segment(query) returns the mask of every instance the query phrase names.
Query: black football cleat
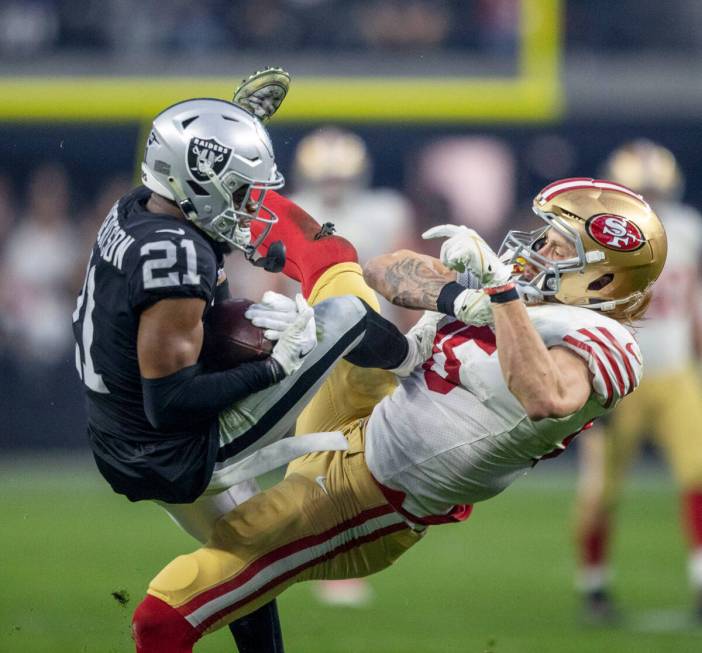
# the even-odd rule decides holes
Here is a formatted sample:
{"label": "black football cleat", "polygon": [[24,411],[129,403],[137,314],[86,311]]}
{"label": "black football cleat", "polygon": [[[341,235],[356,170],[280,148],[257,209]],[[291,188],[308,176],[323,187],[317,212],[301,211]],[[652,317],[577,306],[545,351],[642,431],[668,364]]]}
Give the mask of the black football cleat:
{"label": "black football cleat", "polygon": [[621,620],[621,616],[614,603],[610,594],[607,590],[596,590],[585,594],[581,617],[582,624],[590,626],[613,626],[618,624]]}

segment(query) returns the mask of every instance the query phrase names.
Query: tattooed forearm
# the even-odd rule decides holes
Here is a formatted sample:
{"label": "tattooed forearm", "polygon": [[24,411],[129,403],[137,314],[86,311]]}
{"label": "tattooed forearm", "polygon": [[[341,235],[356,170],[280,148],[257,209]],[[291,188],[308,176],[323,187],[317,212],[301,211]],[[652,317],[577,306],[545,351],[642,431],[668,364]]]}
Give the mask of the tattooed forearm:
{"label": "tattooed forearm", "polygon": [[405,250],[392,254],[380,256],[370,261],[366,267],[364,275],[369,285],[395,305],[413,309],[436,310],[439,293],[445,284],[456,279],[456,273],[444,267],[436,258]]}

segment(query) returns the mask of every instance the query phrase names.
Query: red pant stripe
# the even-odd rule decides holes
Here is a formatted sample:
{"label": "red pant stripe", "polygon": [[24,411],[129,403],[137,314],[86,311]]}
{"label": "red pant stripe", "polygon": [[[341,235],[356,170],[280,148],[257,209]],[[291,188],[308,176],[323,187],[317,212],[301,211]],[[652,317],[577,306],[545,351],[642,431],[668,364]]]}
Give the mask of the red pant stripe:
{"label": "red pant stripe", "polygon": [[409,528],[405,523],[396,523],[357,539],[353,540],[327,552],[326,553],[295,568],[287,570],[251,594],[220,610],[195,627],[198,631],[203,632],[230,613],[235,611],[293,577],[297,576],[309,568],[327,561],[350,550],[381,538],[392,533]]}
{"label": "red pant stripe", "polygon": [[182,614],[189,614],[203,605],[220,596],[238,587],[249,580],[263,568],[280,559],[299,551],[322,543],[345,531],[358,526],[369,520],[394,512],[392,507],[386,504],[364,511],[352,518],[320,534],[312,535],[293,541],[273,550],[256,560],[234,577],[198,595],[178,608]]}

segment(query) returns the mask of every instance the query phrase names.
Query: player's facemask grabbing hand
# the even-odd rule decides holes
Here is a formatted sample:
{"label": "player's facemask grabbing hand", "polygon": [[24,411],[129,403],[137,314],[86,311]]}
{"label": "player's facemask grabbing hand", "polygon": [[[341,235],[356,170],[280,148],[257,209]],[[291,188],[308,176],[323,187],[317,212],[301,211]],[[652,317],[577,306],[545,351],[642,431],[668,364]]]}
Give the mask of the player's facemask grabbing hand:
{"label": "player's facemask grabbing hand", "polygon": [[[275,213],[263,205],[266,191],[284,186],[284,178],[277,169],[269,136],[259,121],[246,111],[231,103],[215,99],[197,99],[179,103],[167,109],[155,118],[145,151],[142,173],[143,183],[153,191],[177,203],[187,218],[214,240],[228,243],[244,252],[250,260],[277,220]],[[262,221],[265,226],[257,240],[251,243],[250,220]]]}

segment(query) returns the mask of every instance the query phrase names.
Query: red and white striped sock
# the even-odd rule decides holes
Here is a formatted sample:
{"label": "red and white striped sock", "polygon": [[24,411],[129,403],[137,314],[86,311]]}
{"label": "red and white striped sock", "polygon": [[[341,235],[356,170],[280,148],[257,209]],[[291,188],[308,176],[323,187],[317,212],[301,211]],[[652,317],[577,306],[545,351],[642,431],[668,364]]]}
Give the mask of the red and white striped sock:
{"label": "red and white striped sock", "polygon": [[588,593],[604,589],[609,583],[609,570],[606,559],[608,550],[609,536],[609,520],[603,518],[594,524],[587,532],[583,533],[578,544],[579,548],[580,564],[578,587],[581,591]]}

